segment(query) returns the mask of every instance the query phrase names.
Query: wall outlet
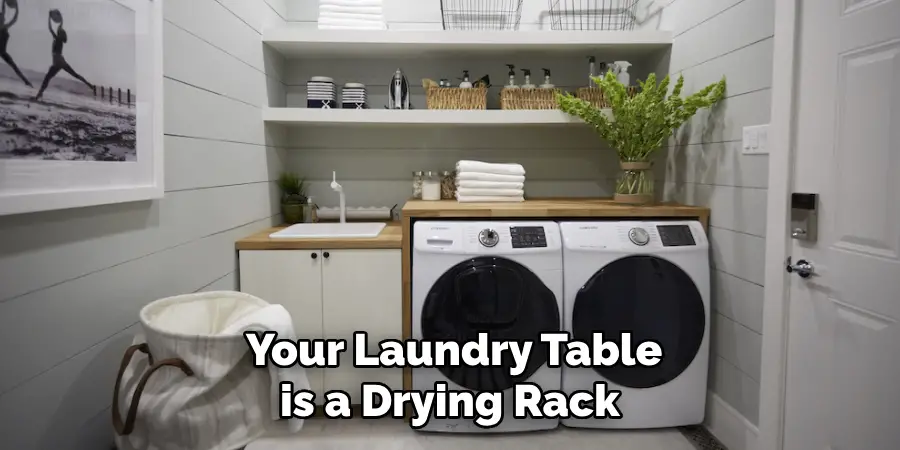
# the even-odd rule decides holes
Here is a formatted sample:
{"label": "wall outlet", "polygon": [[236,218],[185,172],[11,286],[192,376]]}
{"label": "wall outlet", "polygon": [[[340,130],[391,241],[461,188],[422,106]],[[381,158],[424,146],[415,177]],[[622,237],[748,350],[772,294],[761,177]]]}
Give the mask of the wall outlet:
{"label": "wall outlet", "polygon": [[743,128],[742,154],[747,155],[756,155],[769,154],[768,139],[769,124],[764,125],[750,126]]}

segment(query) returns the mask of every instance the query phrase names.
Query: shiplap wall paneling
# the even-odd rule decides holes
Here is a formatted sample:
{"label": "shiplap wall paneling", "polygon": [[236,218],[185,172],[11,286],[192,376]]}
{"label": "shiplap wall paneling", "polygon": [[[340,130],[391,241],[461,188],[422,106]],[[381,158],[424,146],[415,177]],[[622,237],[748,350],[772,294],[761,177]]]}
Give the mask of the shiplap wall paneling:
{"label": "shiplap wall paneling", "polygon": [[112,205],[0,218],[0,359],[7,362],[0,373],[0,432],[2,449],[53,449],[90,450],[111,448],[112,432],[109,410],[115,373],[125,347],[133,340],[140,308],[153,299],[203,290],[236,290],[235,240],[278,222],[278,191],[272,182],[284,166],[284,135],[264,127],[260,120],[262,106],[285,104],[284,59],[261,46],[261,29],[267,25],[283,25],[288,10],[284,0],[169,0],[165,2],[164,47],[164,70],[166,169],[167,194],[161,201]]}
{"label": "shiplap wall paneling", "polygon": [[768,159],[767,155],[745,155],[741,153],[742,127],[769,123],[774,24],[774,0],[676,0],[666,9],[672,20],[675,37],[671,57],[672,73],[686,76],[686,92],[690,93],[726,75],[728,82],[726,99],[710,111],[701,112],[671,139],[666,165],[665,198],[708,206],[712,209],[710,226],[713,296],[713,352],[710,385],[713,417],[708,417],[709,428],[734,450],[744,450],[752,443],[735,437],[747,434],[733,433],[729,427],[746,426],[751,436],[758,421],[766,202]]}

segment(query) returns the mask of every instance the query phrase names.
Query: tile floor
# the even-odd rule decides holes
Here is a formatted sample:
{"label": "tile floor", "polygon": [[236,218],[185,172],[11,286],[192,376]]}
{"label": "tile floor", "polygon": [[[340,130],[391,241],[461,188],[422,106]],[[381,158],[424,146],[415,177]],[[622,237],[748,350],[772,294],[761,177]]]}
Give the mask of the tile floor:
{"label": "tile floor", "polygon": [[574,448],[587,448],[601,450],[694,450],[698,447],[677,429],[638,431],[580,430],[562,428],[547,432],[495,435],[475,435],[424,433],[411,430],[404,421],[389,419],[367,420],[358,419],[340,420],[329,420],[316,418],[306,421],[302,438],[294,437],[280,437],[276,434],[248,445],[245,450],[441,450],[496,450],[500,448],[515,448],[523,450]]}

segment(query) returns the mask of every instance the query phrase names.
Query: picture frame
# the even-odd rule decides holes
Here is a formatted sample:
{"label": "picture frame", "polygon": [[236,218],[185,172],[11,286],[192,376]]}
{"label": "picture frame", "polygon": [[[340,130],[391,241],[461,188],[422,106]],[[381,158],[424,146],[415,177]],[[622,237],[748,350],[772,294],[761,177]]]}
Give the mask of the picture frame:
{"label": "picture frame", "polygon": [[[0,216],[35,212],[160,199],[164,196],[163,0],[0,0],[4,10],[0,13],[0,45],[6,38],[8,45],[0,49],[0,154]],[[133,28],[128,26],[129,9],[133,14]],[[134,46],[131,56],[122,42]]]}

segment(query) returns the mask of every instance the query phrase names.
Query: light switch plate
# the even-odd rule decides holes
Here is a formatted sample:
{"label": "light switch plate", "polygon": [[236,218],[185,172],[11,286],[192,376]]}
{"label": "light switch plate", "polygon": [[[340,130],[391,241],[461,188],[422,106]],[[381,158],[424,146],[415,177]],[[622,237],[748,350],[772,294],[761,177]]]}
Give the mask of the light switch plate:
{"label": "light switch plate", "polygon": [[764,125],[750,126],[743,128],[742,154],[747,155],[758,155],[769,154],[768,140],[769,124]]}

